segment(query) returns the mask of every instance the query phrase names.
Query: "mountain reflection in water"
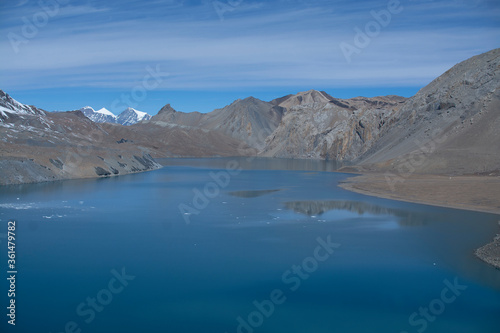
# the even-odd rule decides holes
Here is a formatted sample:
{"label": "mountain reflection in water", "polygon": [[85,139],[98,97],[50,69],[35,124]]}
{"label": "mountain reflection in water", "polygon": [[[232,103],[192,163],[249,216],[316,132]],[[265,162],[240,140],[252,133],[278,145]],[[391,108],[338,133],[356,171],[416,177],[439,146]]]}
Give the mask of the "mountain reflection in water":
{"label": "mountain reflection in water", "polygon": [[271,190],[263,190],[243,191],[237,191],[229,192],[229,194],[236,197],[251,198],[259,197],[268,194],[276,192],[281,191],[281,189],[273,189]]}
{"label": "mountain reflection in water", "polygon": [[398,217],[398,223],[402,226],[421,226],[426,224],[424,217],[416,213],[390,208],[364,202],[341,200],[337,200],[333,201],[293,201],[285,203],[285,208],[293,211],[297,213],[309,216],[320,216],[328,211],[339,210],[347,211],[356,213],[360,215],[366,214],[381,215],[390,215]]}

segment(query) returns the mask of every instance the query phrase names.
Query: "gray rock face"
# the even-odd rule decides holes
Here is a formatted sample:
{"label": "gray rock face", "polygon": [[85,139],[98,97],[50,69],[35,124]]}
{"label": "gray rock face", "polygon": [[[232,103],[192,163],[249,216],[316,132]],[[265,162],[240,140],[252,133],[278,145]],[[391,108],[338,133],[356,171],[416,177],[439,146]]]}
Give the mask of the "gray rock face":
{"label": "gray rock face", "polygon": [[405,103],[398,115],[394,125],[385,129],[380,139],[362,156],[356,162],[362,165],[392,170],[397,173],[404,172],[437,173],[453,174],[488,173],[500,171],[500,92],[500,49],[496,49],[474,57],[456,65],[441,76],[422,89]]}
{"label": "gray rock face", "polygon": [[342,161],[355,159],[370,148],[376,141],[384,128],[392,124],[405,98],[394,96],[368,98],[336,99],[326,94],[315,91],[310,91],[280,100],[280,105],[290,105],[278,128],[266,139],[266,146],[262,154],[265,156],[291,158],[332,159]]}

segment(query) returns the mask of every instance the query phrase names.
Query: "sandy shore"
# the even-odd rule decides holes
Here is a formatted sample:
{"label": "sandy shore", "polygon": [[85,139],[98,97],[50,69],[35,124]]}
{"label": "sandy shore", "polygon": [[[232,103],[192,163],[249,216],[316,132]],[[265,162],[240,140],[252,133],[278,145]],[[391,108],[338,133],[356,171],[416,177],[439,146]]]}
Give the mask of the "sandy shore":
{"label": "sandy shore", "polygon": [[[342,188],[359,193],[391,199],[438,206],[471,210],[499,214],[500,223],[500,176],[461,176],[453,177],[433,175],[412,175],[402,178],[387,177],[382,173],[369,173],[349,178],[340,184]],[[484,261],[500,269],[500,237],[498,234],[492,242],[476,250],[475,254]]]}

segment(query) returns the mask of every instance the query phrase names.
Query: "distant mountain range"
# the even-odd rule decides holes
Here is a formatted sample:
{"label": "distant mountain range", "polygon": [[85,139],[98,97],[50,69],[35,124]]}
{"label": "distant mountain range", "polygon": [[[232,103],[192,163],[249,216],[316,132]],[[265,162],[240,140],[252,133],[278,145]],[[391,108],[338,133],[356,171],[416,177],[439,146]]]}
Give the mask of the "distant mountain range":
{"label": "distant mountain range", "polygon": [[0,90],[0,184],[9,184],[71,178],[114,175],[153,169],[159,167],[152,158],[169,157],[245,156],[260,156],[347,161],[360,170],[387,171],[397,174],[409,173],[427,173],[453,175],[470,174],[500,174],[500,48],[467,60],[455,66],[410,98],[397,96],[361,97],[346,99],[335,98],[324,92],[313,90],[285,96],[266,102],[253,97],[235,101],[229,105],[206,114],[178,112],[168,103],[154,116],[129,108],[117,116],[105,109],[95,110],[88,106],[78,111],[53,113],[19,103]]}
{"label": "distant mountain range", "polygon": [[139,111],[129,107],[117,116],[105,108],[102,108],[96,111],[91,106],[87,106],[80,109],[83,114],[93,121],[97,123],[116,123],[121,125],[128,126],[135,124],[142,121],[151,119],[151,116],[145,112]]}

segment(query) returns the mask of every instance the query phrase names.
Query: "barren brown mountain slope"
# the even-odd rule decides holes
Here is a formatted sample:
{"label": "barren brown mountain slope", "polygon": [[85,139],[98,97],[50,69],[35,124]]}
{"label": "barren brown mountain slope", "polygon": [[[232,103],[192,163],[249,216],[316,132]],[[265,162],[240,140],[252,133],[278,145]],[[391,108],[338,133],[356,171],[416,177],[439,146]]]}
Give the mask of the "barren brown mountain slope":
{"label": "barren brown mountain slope", "polygon": [[155,169],[161,167],[151,158],[149,149],[126,142],[120,142],[120,138],[111,135],[99,125],[91,121],[80,112],[50,113],[31,106],[24,105],[14,100],[7,94],[0,90],[0,185],[38,182],[65,179],[95,177],[124,174]]}
{"label": "barren brown mountain slope", "polygon": [[[176,150],[178,156],[195,156],[202,153],[198,156],[224,155],[241,155],[245,148],[251,148],[245,154],[254,154],[265,147],[265,140],[278,126],[282,118],[285,108],[251,97],[241,100],[237,100],[222,109],[218,109],[206,114],[195,112],[187,113],[175,111],[169,104],[162,108],[159,113],[149,121],[143,122],[136,128],[148,136],[151,128],[160,127],[170,131],[168,137],[172,139],[176,138],[185,147],[184,151]],[[193,144],[185,146],[186,140],[182,134],[191,135]],[[242,145],[240,151],[233,148]],[[159,134],[159,130],[154,130],[155,134]]]}
{"label": "barren brown mountain slope", "polygon": [[246,144],[222,133],[215,131],[211,131],[201,128],[182,125],[153,120],[126,127],[112,124],[105,124],[104,129],[115,136],[142,146],[150,148],[152,151],[151,155],[155,158],[176,157],[206,157],[229,156],[239,156],[245,154],[255,154],[256,150],[251,148]]}
{"label": "barren brown mountain slope", "polygon": [[455,66],[421,90],[403,105],[394,126],[385,129],[380,138],[356,163],[368,169],[390,171],[396,173],[427,173],[451,175],[468,174],[498,174],[500,170],[500,48],[464,61]]}

